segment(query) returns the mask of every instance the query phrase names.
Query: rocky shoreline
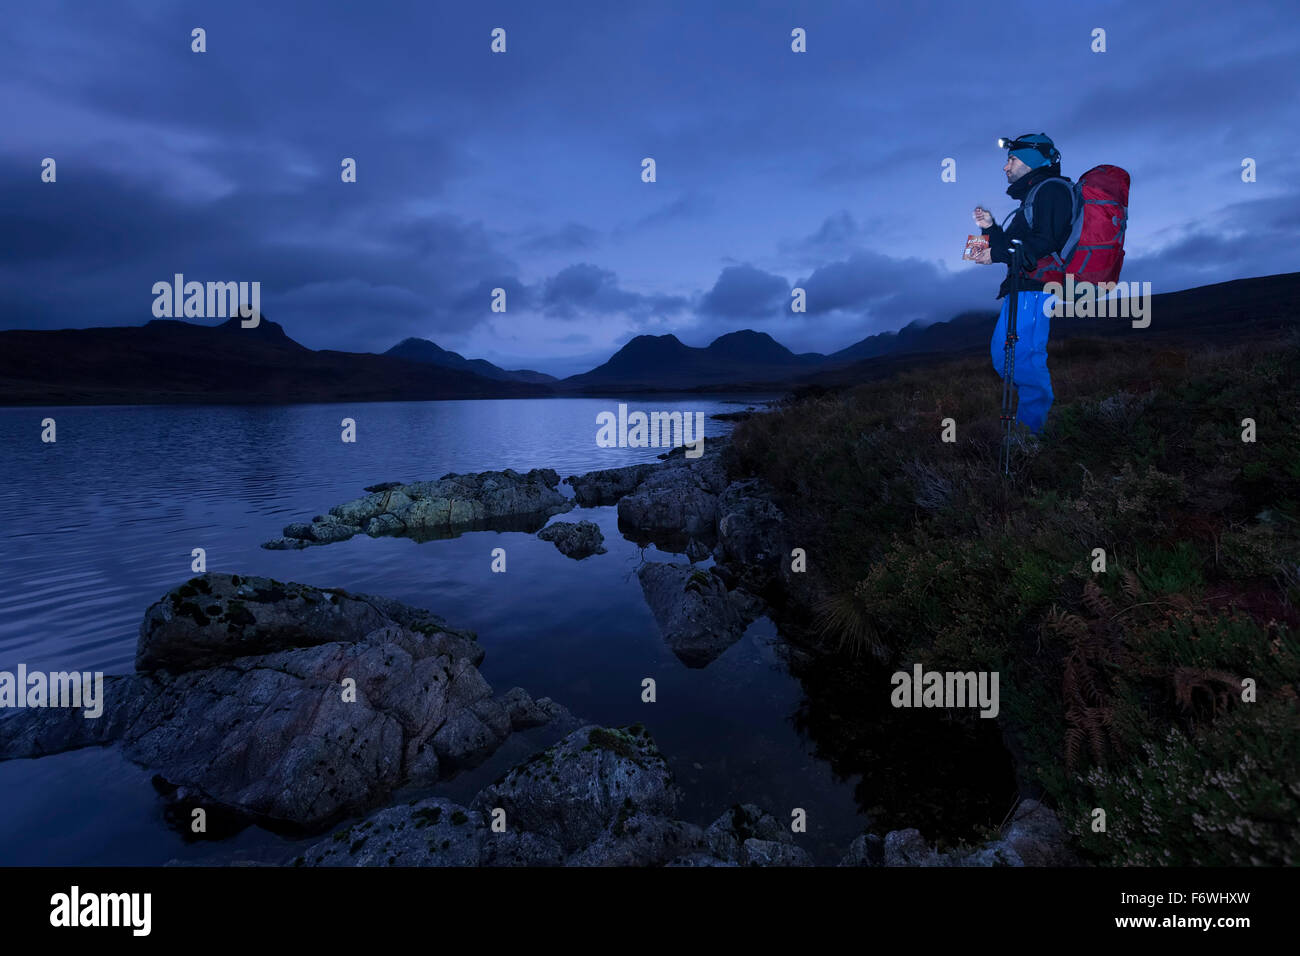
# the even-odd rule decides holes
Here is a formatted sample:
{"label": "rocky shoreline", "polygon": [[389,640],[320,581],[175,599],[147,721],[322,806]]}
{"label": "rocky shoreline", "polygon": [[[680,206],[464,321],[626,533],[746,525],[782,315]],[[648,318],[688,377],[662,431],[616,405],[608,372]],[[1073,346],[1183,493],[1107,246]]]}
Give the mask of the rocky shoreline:
{"label": "rocky shoreline", "polygon": [[[517,687],[498,696],[477,670],[485,654],[473,635],[426,611],[380,597],[257,577],[207,572],[174,588],[147,610],[140,628],[135,673],[105,679],[105,716],[93,721],[66,709],[11,711],[0,719],[0,760],[38,757],[87,746],[114,744],[132,761],[151,770],[175,817],[197,806],[237,827],[248,823],[299,834],[322,833],[345,819],[362,818],[284,862],[290,865],[672,865],[677,866],[812,865],[790,822],[752,805],[734,805],[706,827],[675,818],[680,794],[665,759],[644,727],[610,728],[582,722],[557,703]],[[703,456],[688,460],[678,448],[660,464],[641,464],[567,477],[573,499],[558,491],[559,476],[549,468],[446,476],[435,482],[385,483],[307,523],[292,524],[265,548],[298,548],[341,541],[359,533],[446,536],[492,521],[526,520],[563,554],[581,560],[605,552],[599,528],[592,521],[544,523],[577,507],[617,506],[620,532],[687,556],[690,564],[646,561],[637,571],[643,592],[668,647],[689,667],[708,666],[776,603],[808,601],[802,575],[792,571],[783,515],[759,481],[729,481],[721,456],[726,441],[713,440]],[[996,840],[962,851],[936,852],[916,829],[862,835],[845,850],[840,866],[1066,865],[1074,862],[1059,822],[1047,807],[1025,799]],[[485,761],[513,736],[536,727],[562,739],[514,767],[463,806],[436,795],[394,804],[395,791],[423,790]]]}

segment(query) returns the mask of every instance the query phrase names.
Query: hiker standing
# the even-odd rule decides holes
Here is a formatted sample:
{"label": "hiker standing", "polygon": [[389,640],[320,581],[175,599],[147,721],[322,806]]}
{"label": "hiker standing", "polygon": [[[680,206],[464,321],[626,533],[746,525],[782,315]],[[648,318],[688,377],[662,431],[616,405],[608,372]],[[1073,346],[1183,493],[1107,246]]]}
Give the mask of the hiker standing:
{"label": "hiker standing", "polygon": [[[1006,194],[1021,203],[1005,227],[997,225],[989,211],[977,206],[973,215],[990,245],[973,260],[985,264],[1006,263],[1009,269],[996,297],[1005,300],[990,343],[993,365],[1002,376],[1011,286],[1017,287],[1017,318],[1012,380],[1020,393],[1016,418],[1036,434],[1042,429],[1054,398],[1048,370],[1046,349],[1050,328],[1050,313],[1055,307],[1055,297],[1043,291],[1045,270],[1040,265],[1062,264],[1060,254],[1070,240],[1075,208],[1075,192],[1068,178],[1061,177],[1059,152],[1046,134],[1038,133],[998,142],[1009,149],[1004,171],[1010,184]],[[1012,275],[1014,244],[1018,244],[1023,268],[1018,277]]]}

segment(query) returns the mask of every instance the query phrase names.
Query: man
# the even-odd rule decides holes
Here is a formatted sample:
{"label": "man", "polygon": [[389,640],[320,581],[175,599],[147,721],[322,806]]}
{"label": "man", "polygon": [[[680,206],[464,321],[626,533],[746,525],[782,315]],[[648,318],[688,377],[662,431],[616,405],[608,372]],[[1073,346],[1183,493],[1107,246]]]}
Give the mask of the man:
{"label": "man", "polygon": [[1051,310],[1055,307],[1054,297],[1042,291],[1044,284],[1029,277],[1040,259],[1060,253],[1070,237],[1073,209],[1073,192],[1067,182],[1047,183],[1035,191],[1030,218],[1026,216],[1026,201],[1031,190],[1046,179],[1060,176],[1060,152],[1044,133],[1026,135],[1011,141],[1004,171],[1010,184],[1006,193],[1021,204],[1004,230],[987,210],[977,206],[973,215],[990,245],[974,260],[987,265],[996,261],[1009,265],[997,297],[1005,300],[991,342],[991,357],[1000,377],[1003,373],[1012,270],[1013,240],[1020,242],[1022,269],[1018,280],[1017,321],[1013,379],[1019,394],[1017,420],[1037,434],[1042,429],[1054,397],[1046,362]]}

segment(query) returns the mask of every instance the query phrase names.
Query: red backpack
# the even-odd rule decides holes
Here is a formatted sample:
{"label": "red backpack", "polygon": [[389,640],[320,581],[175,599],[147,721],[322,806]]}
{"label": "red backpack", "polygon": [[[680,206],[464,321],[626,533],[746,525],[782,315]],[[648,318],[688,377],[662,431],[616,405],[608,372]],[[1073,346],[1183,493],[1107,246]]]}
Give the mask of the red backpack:
{"label": "red backpack", "polygon": [[1037,191],[1046,183],[1058,180],[1070,187],[1073,197],[1072,227],[1069,238],[1060,253],[1052,253],[1039,259],[1033,266],[1031,278],[1042,283],[1063,283],[1066,273],[1073,274],[1075,282],[1106,283],[1118,281],[1124,257],[1123,242],[1126,227],[1130,177],[1124,169],[1111,165],[1100,165],[1086,171],[1075,184],[1059,177],[1050,177],[1035,185],[1026,196],[1023,207],[1026,222],[1032,229],[1033,201]]}

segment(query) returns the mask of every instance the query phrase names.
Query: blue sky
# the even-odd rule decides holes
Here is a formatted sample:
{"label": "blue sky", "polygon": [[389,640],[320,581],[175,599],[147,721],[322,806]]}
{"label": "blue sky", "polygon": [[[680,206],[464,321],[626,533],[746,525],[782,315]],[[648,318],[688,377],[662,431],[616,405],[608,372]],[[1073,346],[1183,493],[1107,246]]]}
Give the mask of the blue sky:
{"label": "blue sky", "polygon": [[[1068,176],[1107,161],[1133,175],[1125,280],[1150,281],[1154,292],[1300,269],[1300,30],[1292,3],[1039,3],[1035,4],[683,3],[180,2],[43,2],[8,7],[0,34],[0,207],[6,211],[0,278],[4,329],[142,324],[152,318],[152,285],[181,271],[188,279],[261,281],[263,311],[309,347],[381,352],[408,335],[505,365],[568,374],[595,366],[634,334],[671,332],[693,346],[740,327],[764,330],[797,351],[833,351],[876,332],[993,305],[1001,270],[959,261],[975,203],[1010,212],[997,136],[1045,131],[1056,140]],[[808,289],[808,314],[789,312],[790,287]],[[488,289],[508,289],[508,312],[490,312]],[[357,159],[358,182],[340,182],[341,158]],[[57,159],[58,182],[40,182],[41,159]],[[191,28],[207,30],[207,53],[190,52]],[[490,53],[492,28],[507,30],[507,53]],[[641,182],[641,159],[656,158],[658,182]],[[792,28],[806,29],[808,53],[790,51]],[[1241,182],[1242,158],[1257,160],[1257,182]],[[1107,53],[1090,52],[1095,27],[1106,29]],[[957,182],[941,182],[941,162],[956,159]]]}

